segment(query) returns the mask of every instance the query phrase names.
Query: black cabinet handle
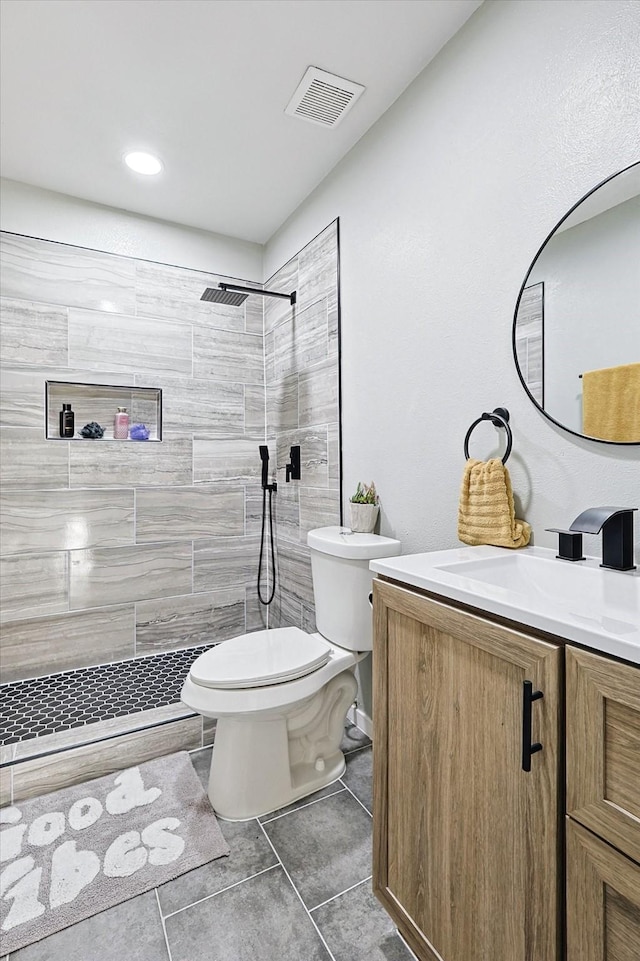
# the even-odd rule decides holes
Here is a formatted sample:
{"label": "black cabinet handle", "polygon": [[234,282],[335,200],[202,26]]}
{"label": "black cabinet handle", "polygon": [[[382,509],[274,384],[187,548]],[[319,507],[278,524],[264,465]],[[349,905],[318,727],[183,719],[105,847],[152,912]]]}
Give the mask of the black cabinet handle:
{"label": "black cabinet handle", "polygon": [[540,699],[544,696],[542,691],[534,691],[532,682],[525,680],[523,683],[523,712],[522,735],[522,770],[526,772],[531,772],[531,755],[542,750],[542,744],[538,742],[531,743],[532,719],[532,705],[533,701]]}

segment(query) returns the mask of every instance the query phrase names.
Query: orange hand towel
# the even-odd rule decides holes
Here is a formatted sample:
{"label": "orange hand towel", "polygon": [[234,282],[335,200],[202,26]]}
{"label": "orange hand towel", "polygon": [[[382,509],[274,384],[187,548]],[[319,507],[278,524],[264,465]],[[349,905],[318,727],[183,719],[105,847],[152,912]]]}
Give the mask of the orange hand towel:
{"label": "orange hand towel", "polygon": [[471,459],[466,462],[462,481],[458,517],[458,537],[463,542],[473,546],[484,544],[512,548],[527,546],[532,529],[529,524],[515,518],[514,498],[509,473],[500,459],[495,458],[485,462]]}
{"label": "orange hand towel", "polygon": [[640,362],[590,371],[583,373],[582,388],[583,418],[583,433],[588,436],[615,442],[636,443],[640,441]]}

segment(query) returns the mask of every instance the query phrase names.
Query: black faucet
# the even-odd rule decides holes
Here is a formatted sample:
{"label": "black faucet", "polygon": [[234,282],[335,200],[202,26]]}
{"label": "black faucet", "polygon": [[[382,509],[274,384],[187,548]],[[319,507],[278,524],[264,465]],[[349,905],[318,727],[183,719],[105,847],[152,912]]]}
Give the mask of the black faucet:
{"label": "black faucet", "polygon": [[634,570],[633,513],[639,508],[594,507],[581,513],[570,526],[569,532],[598,533],[602,530],[602,560],[601,567],[621,571]]}

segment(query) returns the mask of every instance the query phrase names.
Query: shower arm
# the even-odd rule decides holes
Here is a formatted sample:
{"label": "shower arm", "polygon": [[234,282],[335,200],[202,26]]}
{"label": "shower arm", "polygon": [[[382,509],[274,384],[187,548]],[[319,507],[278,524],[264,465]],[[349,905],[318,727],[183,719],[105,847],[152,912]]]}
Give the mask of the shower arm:
{"label": "shower arm", "polygon": [[289,294],[276,292],[254,288],[226,283],[219,283],[218,288],[225,291],[229,290],[244,293],[288,299],[291,305],[295,305],[297,300],[296,291],[294,291]]}

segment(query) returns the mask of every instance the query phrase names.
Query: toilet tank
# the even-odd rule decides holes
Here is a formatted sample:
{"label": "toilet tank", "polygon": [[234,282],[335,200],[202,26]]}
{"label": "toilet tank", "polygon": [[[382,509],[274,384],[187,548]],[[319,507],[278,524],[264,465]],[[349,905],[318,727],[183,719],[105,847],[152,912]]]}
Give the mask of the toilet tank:
{"label": "toilet tank", "polygon": [[372,587],[373,574],[369,569],[369,562],[376,558],[399,555],[402,547],[398,540],[371,533],[354,533],[343,527],[328,527],[309,531],[306,541],[310,549],[317,629],[323,637],[348,650],[365,651],[372,649],[372,614],[369,598]]}

